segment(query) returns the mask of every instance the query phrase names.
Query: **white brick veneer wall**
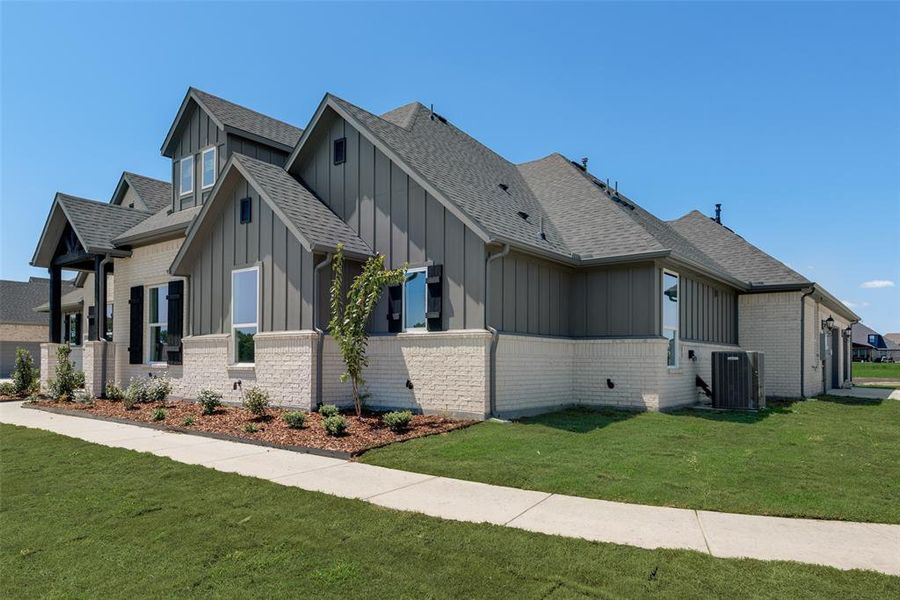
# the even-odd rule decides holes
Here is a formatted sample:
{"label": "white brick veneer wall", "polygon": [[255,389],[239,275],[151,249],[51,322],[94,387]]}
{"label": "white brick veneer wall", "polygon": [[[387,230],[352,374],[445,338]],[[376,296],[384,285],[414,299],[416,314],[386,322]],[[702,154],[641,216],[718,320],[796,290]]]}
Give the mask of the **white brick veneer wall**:
{"label": "white brick veneer wall", "polygon": [[[488,413],[488,379],[490,334],[482,330],[463,330],[450,332],[412,333],[370,337],[368,348],[369,365],[365,372],[366,388],[370,395],[368,402],[372,407],[405,409],[473,418],[482,418]],[[323,352],[323,402],[346,405],[352,402],[350,384],[340,382],[339,377],[343,370],[343,363],[333,338],[326,337]],[[412,383],[412,390],[407,387],[407,380]]]}
{"label": "white brick veneer wall", "polygon": [[760,351],[765,353],[765,383],[767,396],[793,398],[800,397],[800,292],[781,292],[777,293],[746,294],[739,296],[739,345],[745,350]]}
{"label": "white brick veneer wall", "polygon": [[[849,321],[834,312],[817,299],[815,294],[805,298],[803,304],[805,316],[804,321],[804,396],[809,397],[821,394],[832,387],[831,374],[827,374],[827,385],[824,378],[823,371],[820,336],[822,332],[822,321],[831,316],[834,320],[834,327],[841,331],[849,327]],[[832,360],[838,361],[839,379],[839,386],[844,380],[843,338],[836,348],[831,348]],[[849,349],[852,353],[852,344]]]}
{"label": "white brick veneer wall", "polygon": [[[87,341],[83,343],[82,354],[82,369],[85,375],[85,390],[92,396],[99,396],[103,393],[105,383],[112,383],[112,377],[105,381],[103,373],[105,365],[106,371],[110,376],[114,372],[115,350],[115,344],[111,342],[99,341]],[[106,355],[104,366],[104,351]]]}

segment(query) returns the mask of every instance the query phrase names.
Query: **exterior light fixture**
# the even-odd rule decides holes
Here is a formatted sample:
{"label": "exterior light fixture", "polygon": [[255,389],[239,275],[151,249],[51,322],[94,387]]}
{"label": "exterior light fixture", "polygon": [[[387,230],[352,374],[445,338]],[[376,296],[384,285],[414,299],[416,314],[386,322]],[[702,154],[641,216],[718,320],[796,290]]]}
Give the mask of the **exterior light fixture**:
{"label": "exterior light fixture", "polygon": [[832,329],[834,326],[834,320],[832,316],[829,316],[828,318],[822,321],[822,325],[823,329]]}

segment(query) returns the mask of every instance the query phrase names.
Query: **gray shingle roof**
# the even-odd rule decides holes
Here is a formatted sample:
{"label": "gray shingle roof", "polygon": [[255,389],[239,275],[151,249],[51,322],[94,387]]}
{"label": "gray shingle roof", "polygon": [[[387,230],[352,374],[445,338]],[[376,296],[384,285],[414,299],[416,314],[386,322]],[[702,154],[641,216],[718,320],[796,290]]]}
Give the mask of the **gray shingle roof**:
{"label": "gray shingle roof", "polygon": [[151,236],[177,232],[183,234],[190,226],[194,219],[199,213],[202,206],[193,207],[170,213],[167,206],[117,236],[113,241],[116,245],[128,244]]}
{"label": "gray shingle roof", "polygon": [[128,183],[135,191],[151,212],[156,212],[171,205],[173,196],[173,188],[170,182],[158,180],[134,173],[126,171],[123,175]]}
{"label": "gray shingle roof", "polygon": [[[27,282],[4,280],[0,280],[0,323],[46,325],[48,322],[47,315],[34,312],[33,308],[48,300],[49,288],[49,279],[45,278],[31,277]],[[71,282],[62,281],[62,294],[69,293],[74,289]]]}
{"label": "gray shingle roof", "polygon": [[198,98],[213,115],[217,119],[223,124],[279,143],[293,148],[302,135],[302,129],[218,97],[195,88],[191,88]]}
{"label": "gray shingle roof", "polygon": [[[340,98],[329,96],[337,105],[364,126],[373,136],[399,156],[401,160],[460,209],[479,229],[493,238],[507,240],[523,246],[568,257],[573,253],[516,166],[441,118],[431,118],[431,111],[417,102],[386,113],[386,118],[379,117]],[[539,237],[542,216],[546,240]],[[520,211],[529,215],[527,220],[519,216]]]}
{"label": "gray shingle roof", "polygon": [[58,193],[56,197],[71,225],[87,251],[94,252],[114,249],[113,239],[122,233],[149,217],[151,213],[147,212]]}
{"label": "gray shingle roof", "polygon": [[744,238],[699,212],[695,210],[668,223],[683,236],[710,255],[734,277],[742,281],[755,285],[800,285],[812,283],[809,280],[768,254],[748,242]]}
{"label": "gray shingle roof", "polygon": [[339,243],[343,243],[347,251],[362,255],[373,255],[371,248],[342,220],[308,190],[282,168],[235,152],[233,159],[247,174],[251,184],[256,187],[283,212],[290,222],[312,246],[324,249],[333,249]]}

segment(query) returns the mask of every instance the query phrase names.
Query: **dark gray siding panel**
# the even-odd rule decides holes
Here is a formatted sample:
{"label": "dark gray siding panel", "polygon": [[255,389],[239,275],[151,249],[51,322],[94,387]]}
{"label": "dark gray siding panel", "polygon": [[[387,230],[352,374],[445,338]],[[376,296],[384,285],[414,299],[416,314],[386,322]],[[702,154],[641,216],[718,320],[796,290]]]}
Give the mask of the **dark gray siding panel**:
{"label": "dark gray siding panel", "polygon": [[[574,272],[571,268],[513,251],[504,257],[491,263],[491,275],[488,283],[492,295],[490,299],[490,324],[501,332],[512,333],[568,336],[570,331],[570,299]],[[494,285],[495,280],[500,283]]]}
{"label": "dark gray siding panel", "polygon": [[[206,200],[211,188],[202,191],[200,177],[201,172],[200,157],[200,151],[214,145],[217,149],[218,174],[227,159],[226,139],[228,135],[217,126],[207,113],[195,105],[193,106],[184,117],[185,123],[181,130],[173,161],[173,210],[179,210],[193,206]],[[179,192],[180,182],[180,160],[189,155],[194,155],[194,190],[192,194],[181,196]]]}
{"label": "dark gray siding panel", "polygon": [[[485,250],[483,242],[461,222],[354,128],[332,113],[326,112],[295,164],[293,171],[336,214],[341,217],[375,250],[384,255],[388,267],[397,268],[407,263],[411,266],[424,266],[428,261],[444,266],[442,319],[444,329],[484,328],[484,288]],[[373,316],[370,331],[380,333],[387,331],[387,302],[383,297]],[[340,137],[347,137],[347,160],[341,165],[333,165],[332,143]]]}
{"label": "dark gray siding panel", "polygon": [[680,304],[680,334],[682,339],[707,342],[737,344],[737,294],[730,288],[715,283],[695,274],[680,272],[681,295]]}
{"label": "dark gray siding panel", "polygon": [[[197,251],[189,257],[191,273],[189,301],[193,335],[231,332],[231,272],[237,268],[259,265],[261,297],[259,331],[291,331],[312,328],[312,257],[255,191],[242,179],[235,177],[238,181],[223,191],[220,207],[214,207],[198,234]],[[248,224],[240,224],[238,215],[240,200],[250,196],[252,203],[252,221]]]}

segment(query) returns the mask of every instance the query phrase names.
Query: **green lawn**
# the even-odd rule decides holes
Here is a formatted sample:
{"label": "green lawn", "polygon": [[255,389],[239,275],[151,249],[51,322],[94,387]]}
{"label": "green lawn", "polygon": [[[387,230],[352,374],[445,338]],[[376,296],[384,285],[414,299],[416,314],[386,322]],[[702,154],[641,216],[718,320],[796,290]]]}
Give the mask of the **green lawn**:
{"label": "green lawn", "polygon": [[900,401],[857,401],[829,397],[777,406],[761,413],[727,413],[686,410],[671,414],[571,410],[509,423],[487,422],[445,435],[423,438],[371,451],[360,457],[363,462],[412,471],[563,494],[640,503],[744,513],[894,523],[900,523]]}
{"label": "green lawn", "polygon": [[854,362],[852,365],[852,374],[854,378],[877,378],[889,380],[900,381],[900,363],[880,363]]}
{"label": "green lawn", "polygon": [[4,598],[256,597],[375,598],[517,598],[659,597],[663,598],[756,597],[764,598],[899,597],[900,578],[860,571],[848,572],[793,563],[719,559],[688,551],[652,551],[541,535],[493,526],[447,522],[415,514],[396,512],[363,503],[279,486],[269,482],[177,463],[164,458],[94,445],[49,433],[2,425],[0,429],[0,585]]}

